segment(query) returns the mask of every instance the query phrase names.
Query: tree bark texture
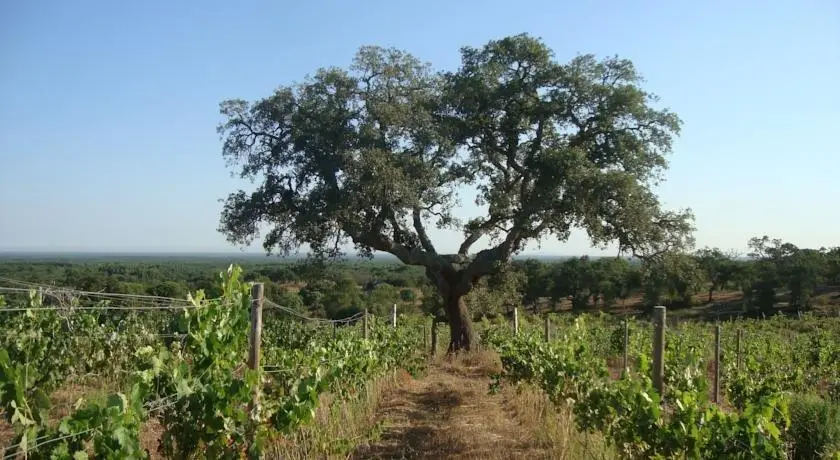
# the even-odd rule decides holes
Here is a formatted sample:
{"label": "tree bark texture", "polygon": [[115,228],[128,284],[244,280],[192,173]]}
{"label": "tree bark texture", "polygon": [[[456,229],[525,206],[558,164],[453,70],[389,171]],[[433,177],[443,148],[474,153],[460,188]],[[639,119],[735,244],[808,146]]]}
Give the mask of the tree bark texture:
{"label": "tree bark texture", "polygon": [[441,297],[443,305],[450,328],[450,343],[447,352],[452,353],[462,351],[468,351],[474,347],[474,333],[471,314],[468,310],[464,297],[473,287],[472,280],[466,278],[466,273],[462,270],[456,270],[450,266],[438,271],[427,267],[426,275],[437,287],[438,293]]}
{"label": "tree bark texture", "polygon": [[445,306],[450,328],[450,343],[448,351],[452,353],[464,350],[468,351],[472,348],[474,340],[474,331],[472,325],[472,319],[463,296],[457,295],[449,295],[445,300]]}

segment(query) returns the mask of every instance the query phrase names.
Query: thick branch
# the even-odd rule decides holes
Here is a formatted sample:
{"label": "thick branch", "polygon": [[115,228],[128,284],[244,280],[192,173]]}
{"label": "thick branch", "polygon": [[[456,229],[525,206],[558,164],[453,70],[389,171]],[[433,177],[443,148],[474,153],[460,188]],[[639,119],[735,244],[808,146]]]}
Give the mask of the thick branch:
{"label": "thick branch", "polygon": [[[521,216],[508,232],[504,241],[492,248],[480,251],[465,270],[458,288],[458,292],[468,292],[481,277],[494,273],[500,265],[508,262],[514,253],[518,251],[523,241],[529,238],[535,238],[548,228],[549,223],[545,221],[534,227],[528,227]],[[468,243],[473,238],[478,240],[477,233],[472,233],[464,244]]]}
{"label": "thick branch", "polygon": [[407,265],[423,266],[429,268],[439,268],[441,264],[439,257],[435,254],[417,247],[411,248],[396,242],[384,235],[370,232],[363,232],[349,235],[354,243],[366,246],[378,251],[390,253],[396,257],[402,262]]}
{"label": "thick branch", "polygon": [[486,230],[479,229],[474,232],[470,233],[463,243],[459,246],[458,254],[467,255],[471,246],[486,233]]}
{"label": "thick branch", "polygon": [[545,118],[540,116],[538,123],[534,140],[532,142],[530,153],[530,157],[533,158],[539,153],[542,148],[542,143],[544,132]]}
{"label": "thick branch", "polygon": [[499,246],[480,251],[473,259],[464,271],[457,286],[454,287],[457,292],[463,294],[468,293],[479,279],[494,272],[498,267],[500,262],[505,259]]}
{"label": "thick branch", "polygon": [[397,219],[394,213],[391,209],[388,209],[383,212],[391,226],[394,240],[397,241],[403,242],[406,240],[404,231],[400,223]]}
{"label": "thick branch", "polygon": [[437,253],[432,242],[427,233],[422,221],[420,210],[418,207],[414,207],[412,214],[413,218],[413,224],[416,231],[421,244],[424,249],[432,254],[436,254]]}
{"label": "thick branch", "polygon": [[[468,254],[470,248],[474,244],[483,236],[490,232],[494,228],[498,228],[499,224],[509,218],[509,216],[503,215],[496,215],[483,222],[477,226],[470,233],[459,247],[458,254],[464,256]],[[503,231],[507,231],[507,229],[499,228]]]}
{"label": "thick branch", "polygon": [[[511,145],[505,153],[507,164],[507,173],[511,169],[518,173],[522,175],[526,174],[525,168],[524,168],[517,162],[516,157],[516,153],[518,149],[518,142]],[[514,133],[514,134],[518,136],[518,133]]]}

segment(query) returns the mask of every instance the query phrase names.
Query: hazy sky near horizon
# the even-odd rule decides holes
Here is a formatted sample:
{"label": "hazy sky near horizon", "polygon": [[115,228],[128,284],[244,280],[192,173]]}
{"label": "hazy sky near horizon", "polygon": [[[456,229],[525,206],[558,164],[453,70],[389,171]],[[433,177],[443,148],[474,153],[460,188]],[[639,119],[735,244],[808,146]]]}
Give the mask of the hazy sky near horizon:
{"label": "hazy sky near horizon", "polygon": [[[573,2],[542,1],[308,2],[136,1],[0,2],[0,250],[145,251],[234,251],[217,230],[221,199],[243,184],[230,176],[220,155],[218,103],[227,98],[258,99],[327,65],[347,66],[359,46],[370,44],[402,48],[446,71],[458,67],[460,46],[480,46],[489,40],[524,32],[543,38],[562,62],[582,53],[630,58],[646,78],[646,86],[685,122],[659,193],[667,208],[692,207],[696,216],[696,244],[745,251],[748,238],[768,234],[804,247],[840,246],[840,214],[838,210],[840,165],[840,4],[836,0]],[[599,254],[580,233],[565,242],[547,241],[528,250],[559,254]],[[446,232],[432,231],[441,251],[454,251],[458,240]],[[466,195],[463,215],[479,212]]]}

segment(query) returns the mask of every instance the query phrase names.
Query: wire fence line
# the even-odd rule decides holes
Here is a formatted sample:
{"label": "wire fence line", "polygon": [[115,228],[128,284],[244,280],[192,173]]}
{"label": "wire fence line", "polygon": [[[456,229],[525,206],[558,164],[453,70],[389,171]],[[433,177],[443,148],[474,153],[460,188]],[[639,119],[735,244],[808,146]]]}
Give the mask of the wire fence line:
{"label": "wire fence line", "polygon": [[[163,301],[190,303],[190,300],[183,298],[176,298],[161,296],[141,294],[117,293],[113,293],[102,291],[86,291],[60,286],[45,284],[27,282],[4,277],[0,277],[0,282],[4,282],[12,285],[21,286],[23,288],[15,288],[22,291],[28,291],[34,289],[39,289],[44,291],[48,291],[69,293],[81,296],[119,298],[141,299]],[[8,289],[16,289],[14,288],[5,288]]]}
{"label": "wire fence line", "polygon": [[[21,453],[25,454],[45,445],[55,442],[74,437],[83,435],[96,430],[102,427],[101,423],[100,425],[78,432],[72,433],[56,438],[51,439],[44,441],[49,435],[42,436],[34,440],[34,445],[26,447],[22,453],[16,450],[23,444],[20,443],[0,448],[0,452],[11,450],[11,453],[5,455],[2,460],[6,460],[14,458]],[[145,402],[143,406],[149,414],[155,413],[171,407],[186,398],[187,396],[174,393],[169,395],[161,397],[155,400]],[[211,369],[207,369],[196,378],[200,381]]]}
{"label": "wire fence line", "polygon": [[[128,302],[123,299],[84,299],[80,297],[76,297],[64,295],[53,296],[45,293],[42,297],[45,301],[38,307],[6,307],[5,310],[9,311],[34,310],[40,309],[49,310],[64,310],[69,311],[75,309],[99,310],[180,310],[200,307],[189,303],[174,303],[143,301],[132,301]],[[4,288],[0,287],[0,296],[4,292]],[[0,308],[1,313],[5,308]]]}
{"label": "wire fence line", "polygon": [[[45,311],[65,310],[96,311],[116,310],[131,311],[177,310],[201,308],[204,305],[188,303],[173,305],[169,305],[157,303],[149,303],[137,305],[131,305],[108,303],[106,304],[82,306],[58,305],[53,305],[37,307],[10,307],[0,308],[0,312]],[[285,307],[266,299],[265,303],[268,307],[279,310],[299,319],[315,323],[330,324],[340,324],[353,322],[359,320],[365,315],[363,311],[349,317],[335,320],[308,316],[288,307]],[[28,292],[29,290],[23,289],[0,287],[0,293],[5,292]]]}
{"label": "wire fence line", "polygon": [[7,312],[40,311],[68,311],[72,310],[79,311],[143,311],[168,310],[179,310],[196,308],[200,308],[200,305],[196,306],[185,305],[179,306],[124,306],[105,305],[101,306],[51,306],[31,308],[29,307],[12,307],[0,308],[0,313]]}
{"label": "wire fence line", "polygon": [[192,305],[192,301],[184,299],[178,300],[163,300],[149,299],[141,297],[134,298],[122,297],[113,297],[91,294],[81,291],[55,290],[28,289],[12,288],[0,286],[0,293],[21,294],[27,294],[33,291],[40,294],[42,298],[55,300],[61,303],[69,303],[76,299],[86,298],[89,302],[130,302],[134,305],[157,305],[188,306]]}
{"label": "wire fence line", "polygon": [[[121,295],[115,296],[110,293],[93,293],[63,288],[57,289],[37,287],[25,288],[0,286],[0,293],[25,294],[35,291],[44,299],[48,299],[49,303],[35,308],[27,307],[12,307],[0,308],[0,312],[8,312],[32,310],[164,310],[178,310],[188,308],[195,308],[199,306],[188,299],[175,299],[144,296]],[[80,299],[87,297],[87,303],[93,302],[95,304],[80,305]]]}
{"label": "wire fence line", "polygon": [[[0,308],[0,312],[9,312],[33,310],[133,310],[141,311],[148,310],[177,310],[202,307],[189,299],[142,295],[84,291],[67,288],[58,288],[30,283],[31,287],[16,287],[0,286],[0,293],[12,293],[25,294],[36,290],[43,298],[50,298],[58,301],[59,305],[44,305],[35,308],[21,307],[14,307]],[[75,305],[73,301],[83,297],[88,297],[99,303],[95,305]],[[10,281],[9,279],[0,277],[0,281]],[[212,298],[206,300],[215,301],[221,298]],[[22,285],[28,283],[15,281]]]}
{"label": "wire fence line", "polygon": [[[27,453],[45,445],[82,435],[94,431],[100,427],[95,427],[84,430],[80,432],[72,433],[66,435],[40,442],[36,442],[33,446],[27,446],[23,453]],[[20,453],[14,450],[22,444],[18,444],[9,447],[6,449],[13,449],[11,453],[4,456],[2,460],[7,460],[15,458]],[[35,439],[35,441],[46,438],[47,436]]]}
{"label": "wire fence line", "polygon": [[[89,297],[98,298],[109,303],[100,305],[86,306],[53,305],[34,308],[18,307],[0,308],[0,312],[43,311],[72,309],[89,311],[106,310],[152,311],[157,310],[179,310],[187,308],[200,308],[202,305],[196,305],[188,299],[148,295],[99,292],[85,291],[64,287],[21,281],[0,276],[0,281],[21,287],[0,286],[0,293],[28,293],[36,289],[43,295],[53,297],[60,295],[64,296]],[[363,311],[349,317],[335,320],[309,316],[287,307],[278,304],[268,299],[264,299],[265,304],[271,308],[279,310],[305,321],[327,324],[341,324],[354,322],[365,316]],[[126,300],[133,300],[136,305],[128,305],[117,303]]]}
{"label": "wire fence line", "polygon": [[162,397],[156,400],[147,402],[143,406],[150,412],[154,412],[162,410],[175,404],[184,398],[179,395],[180,394],[175,393],[170,395]]}
{"label": "wire fence line", "polygon": [[[33,283],[0,277],[0,281],[9,285],[0,287],[0,293],[25,294],[36,291],[43,297],[51,297],[61,299],[61,305],[46,305],[34,308],[20,307],[0,307],[0,312],[51,311],[152,311],[179,310],[205,307],[188,299],[182,299],[159,296],[86,291],[51,285]],[[9,460],[28,453],[47,445],[87,434],[102,428],[98,426],[73,433],[69,433],[61,436],[45,435],[29,441],[0,448],[0,452],[5,453],[1,460]],[[364,317],[365,312],[360,312],[347,318],[333,320],[309,316],[290,308],[278,304],[265,298],[264,304],[273,309],[281,311],[303,321],[318,324],[344,324],[356,321]],[[176,393],[142,404],[149,413],[156,413],[172,407],[185,398]],[[261,371],[269,375],[279,373],[296,372],[300,369],[291,369],[278,366],[262,366]],[[68,300],[72,298],[87,297],[102,302],[97,305],[78,305]],[[185,334],[152,334],[150,335],[161,338],[186,338]],[[209,301],[220,300],[216,298]]]}
{"label": "wire fence line", "polygon": [[[5,451],[9,453],[4,456],[3,460],[13,459],[20,454],[26,454],[46,445],[92,432],[102,427],[102,424],[79,432],[69,433],[65,435],[49,439],[51,435],[44,435],[32,441],[33,445],[28,445],[20,451],[21,443],[16,444],[4,447]],[[154,413],[172,407],[185,398],[177,393],[168,396],[162,397],[154,401],[150,401],[144,404],[144,408],[150,413]]]}
{"label": "wire fence line", "polygon": [[[40,447],[56,442],[74,437],[83,435],[101,428],[103,425],[101,424],[82,431],[68,434],[52,439],[47,439],[52,435],[46,435],[39,437],[32,441],[33,445],[27,445],[21,452],[19,449],[23,443],[0,447],[0,453],[5,452],[10,452],[3,456],[2,460],[9,460],[14,458],[21,454],[26,454]],[[177,393],[173,393],[144,403],[143,406],[149,414],[154,414],[174,406],[186,398],[188,395],[182,395]],[[277,366],[264,366],[260,369],[267,374],[283,372],[295,372],[300,369],[281,369]],[[201,380],[211,370],[207,368],[195,380]],[[235,372],[238,372],[244,366],[239,366]]]}
{"label": "wire fence line", "polygon": [[282,311],[290,315],[306,321],[310,321],[314,323],[331,324],[340,324],[354,322],[364,317],[365,312],[359,312],[349,317],[340,319],[333,320],[325,318],[320,318],[308,316],[290,308],[282,306],[266,298],[264,302],[268,307]]}

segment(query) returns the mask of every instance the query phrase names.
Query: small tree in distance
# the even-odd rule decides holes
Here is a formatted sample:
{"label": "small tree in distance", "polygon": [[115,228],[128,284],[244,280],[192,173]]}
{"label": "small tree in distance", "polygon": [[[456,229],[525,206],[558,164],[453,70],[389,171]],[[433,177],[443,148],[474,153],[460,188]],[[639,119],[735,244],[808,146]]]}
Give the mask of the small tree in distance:
{"label": "small tree in distance", "polygon": [[[450,351],[469,349],[473,340],[472,318],[463,299],[481,278],[500,270],[528,242],[550,234],[564,242],[573,228],[583,228],[596,246],[616,242],[621,250],[647,258],[690,243],[690,211],[665,212],[651,189],[666,167],[673,137],[681,125],[676,114],[652,107],[655,98],[640,87],[641,79],[630,61],[616,58],[598,60],[589,55],[576,57],[567,64],[557,63],[545,43],[526,34],[489,42],[482,48],[463,47],[460,69],[441,74],[402,50],[361,47],[350,69],[321,69],[301,84],[283,87],[258,102],[231,100],[221,103],[223,155],[242,177],[261,182],[255,191],[231,193],[222,210],[220,230],[235,244],[250,244],[259,234],[261,224],[270,227],[262,242],[267,252],[290,253],[306,242],[317,258],[341,257],[344,244],[352,243],[362,256],[378,251],[391,253],[405,264],[422,266],[441,298],[451,330]],[[454,254],[441,254],[427,232],[428,224],[460,230],[465,235]],[[485,208],[485,216],[465,221],[457,218],[458,188],[464,184],[477,188],[476,204]],[[482,239],[490,246],[477,252],[472,248]]]}
{"label": "small tree in distance", "polygon": [[735,254],[726,254],[717,248],[704,248],[695,252],[695,258],[708,283],[708,303],[712,303],[714,292],[723,288],[735,280],[737,273],[738,266],[735,260]]}

